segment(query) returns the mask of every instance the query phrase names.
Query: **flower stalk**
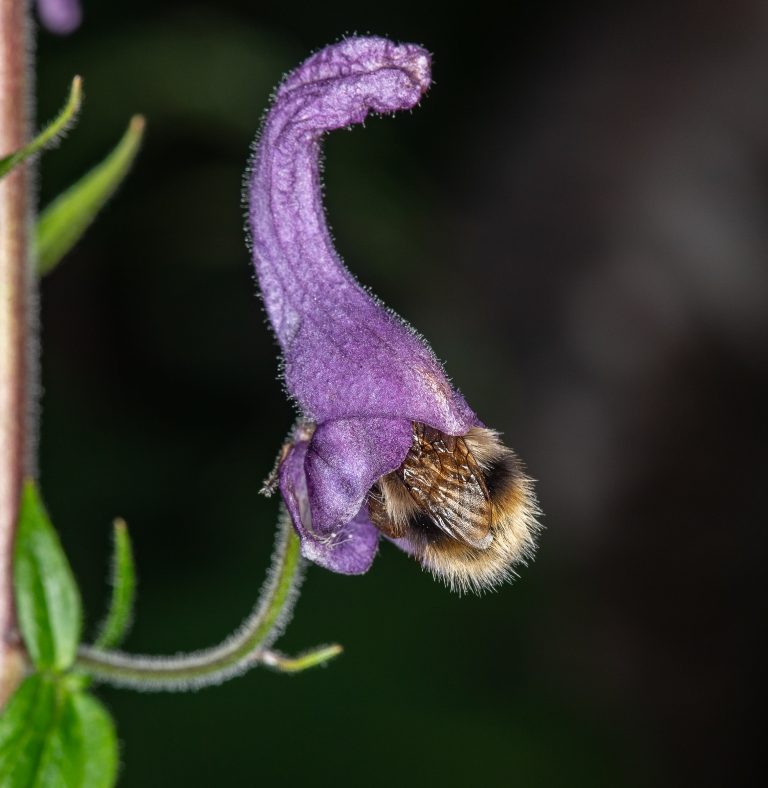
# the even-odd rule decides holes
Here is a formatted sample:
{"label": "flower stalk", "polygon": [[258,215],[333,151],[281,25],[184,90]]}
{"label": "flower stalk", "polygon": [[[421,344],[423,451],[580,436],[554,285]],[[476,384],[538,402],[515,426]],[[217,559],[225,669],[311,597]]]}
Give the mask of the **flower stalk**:
{"label": "flower stalk", "polygon": [[[30,245],[33,203],[31,163],[18,166],[0,181],[0,706],[5,702],[20,680],[23,665],[21,644],[16,629],[13,594],[11,562],[22,480],[33,473],[33,410],[31,406],[36,372],[34,359],[35,287]],[[27,0],[0,0],[0,157],[14,152],[28,141],[32,123],[29,8]]]}
{"label": "flower stalk", "polygon": [[75,667],[99,681],[121,687],[151,691],[183,691],[217,684],[259,665],[264,665],[282,672],[297,672],[327,661],[340,653],[341,647],[334,645],[321,647],[294,658],[286,656],[269,648],[282,631],[291,615],[303,573],[303,560],[300,554],[300,543],[287,515],[282,513],[271,570],[253,611],[235,634],[217,646],[196,652],[169,657],[135,655],[88,646],[80,648]]}

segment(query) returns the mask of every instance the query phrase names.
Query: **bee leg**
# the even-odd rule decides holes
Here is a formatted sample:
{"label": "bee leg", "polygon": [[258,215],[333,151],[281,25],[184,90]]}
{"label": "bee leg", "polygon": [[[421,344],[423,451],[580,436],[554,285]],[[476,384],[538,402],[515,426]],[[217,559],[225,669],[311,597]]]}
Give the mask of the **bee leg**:
{"label": "bee leg", "polygon": [[279,471],[280,467],[288,455],[293,446],[292,442],[288,441],[283,444],[277,456],[276,460],[272,469],[266,478],[263,482],[259,492],[266,497],[271,497],[277,489],[279,478]]}

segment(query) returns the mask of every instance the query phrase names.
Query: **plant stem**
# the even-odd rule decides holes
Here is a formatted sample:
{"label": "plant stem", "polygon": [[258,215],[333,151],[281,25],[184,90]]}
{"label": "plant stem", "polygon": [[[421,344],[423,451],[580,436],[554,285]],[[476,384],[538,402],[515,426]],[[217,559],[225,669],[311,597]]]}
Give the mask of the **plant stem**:
{"label": "plant stem", "polygon": [[[16,629],[11,562],[22,479],[33,472],[32,462],[33,426],[31,400],[35,370],[32,329],[35,325],[35,285],[30,250],[33,199],[31,189],[32,177],[29,164],[21,164],[0,181],[0,707],[20,681],[22,666],[22,646]],[[6,155],[23,146],[28,140],[32,121],[31,90],[31,47],[29,37],[28,0],[0,0],[0,155]]]}
{"label": "plant stem", "polygon": [[289,617],[297,595],[302,573],[303,561],[300,554],[300,542],[291,525],[287,514],[282,512],[271,569],[254,610],[235,634],[217,646],[197,652],[169,657],[135,655],[81,646],[75,666],[99,681],[122,687],[156,691],[181,691],[220,683],[261,663],[291,673],[326,661],[341,652],[338,646],[324,647],[294,660],[267,649],[281,632]]}

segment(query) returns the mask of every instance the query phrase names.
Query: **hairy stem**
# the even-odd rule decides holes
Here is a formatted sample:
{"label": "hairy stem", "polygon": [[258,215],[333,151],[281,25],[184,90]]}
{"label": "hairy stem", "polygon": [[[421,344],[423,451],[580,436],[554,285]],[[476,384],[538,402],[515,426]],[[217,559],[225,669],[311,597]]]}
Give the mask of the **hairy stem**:
{"label": "hairy stem", "polygon": [[[21,164],[0,181],[0,707],[20,681],[22,665],[22,648],[16,628],[11,563],[22,479],[33,473],[32,460],[33,429],[31,402],[34,372],[33,340],[35,287],[30,251],[32,201],[30,164]],[[11,153],[27,143],[32,122],[31,91],[31,47],[29,37],[28,0],[0,0],[0,157]]]}
{"label": "hairy stem", "polygon": [[[259,664],[264,664],[280,669],[284,660],[288,670],[295,671],[294,661],[268,649],[281,632],[291,613],[301,579],[303,563],[300,553],[300,543],[285,512],[282,512],[271,569],[254,610],[235,634],[217,646],[196,652],[168,657],[134,655],[87,646],[80,649],[75,666],[100,681],[118,686],[154,691],[180,691],[220,683]],[[306,659],[306,667],[335,656],[341,649],[331,646],[318,651],[323,659]]]}

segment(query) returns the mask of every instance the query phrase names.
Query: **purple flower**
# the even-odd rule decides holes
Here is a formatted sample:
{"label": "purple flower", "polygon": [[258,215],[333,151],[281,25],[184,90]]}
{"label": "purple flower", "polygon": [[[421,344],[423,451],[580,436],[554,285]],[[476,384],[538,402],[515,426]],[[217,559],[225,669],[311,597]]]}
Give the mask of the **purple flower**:
{"label": "purple flower", "polygon": [[348,39],[317,52],[287,77],[277,91],[255,148],[248,188],[250,236],[254,262],[267,313],[283,352],[285,384],[301,415],[277,468],[280,489],[307,558],[338,573],[363,574],[372,563],[382,533],[455,587],[478,589],[494,585],[511,574],[513,565],[531,553],[536,527],[534,497],[515,457],[480,421],[449,381],[426,341],[357,282],[336,253],[325,221],[318,159],[324,133],[364,121],[368,113],[388,113],[415,107],[430,85],[430,55],[419,46],[368,37]]}
{"label": "purple flower", "polygon": [[79,0],[37,0],[38,14],[42,23],[50,32],[61,35],[69,34],[79,27],[82,17],[82,13]]}

